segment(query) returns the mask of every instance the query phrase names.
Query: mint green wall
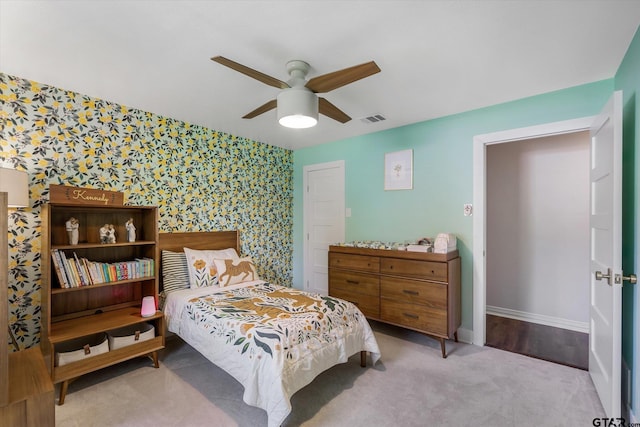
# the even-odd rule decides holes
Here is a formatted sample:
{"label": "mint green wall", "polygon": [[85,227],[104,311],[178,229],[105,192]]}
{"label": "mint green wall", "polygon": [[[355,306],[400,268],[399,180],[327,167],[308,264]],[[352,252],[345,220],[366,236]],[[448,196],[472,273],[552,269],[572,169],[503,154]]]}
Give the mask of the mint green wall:
{"label": "mint green wall", "polygon": [[[627,275],[631,273],[639,274],[640,270],[638,261],[640,242],[640,188],[638,184],[640,180],[640,102],[638,98],[640,90],[640,28],[639,28],[621,64],[615,77],[615,90],[623,90],[623,253],[623,270]],[[637,419],[640,409],[640,375],[638,368],[640,364],[640,344],[639,336],[640,314],[638,308],[640,304],[640,293],[637,286],[625,285],[623,289],[623,358],[631,371],[632,381],[632,394],[631,399],[632,409]]]}
{"label": "mint green wall", "polygon": [[[463,217],[463,204],[473,202],[473,137],[480,134],[594,115],[602,108],[612,93],[614,85],[613,79],[609,79],[498,105],[349,139],[294,151],[294,241],[293,282],[295,287],[302,288],[303,278],[303,213],[302,172],[305,165],[344,159],[346,172],[346,207],[352,208],[352,216],[346,220],[346,240],[385,240],[402,241],[447,231],[456,234],[462,259],[462,328],[472,329],[472,217]],[[385,153],[410,148],[414,151],[414,190],[383,191],[383,166]]]}

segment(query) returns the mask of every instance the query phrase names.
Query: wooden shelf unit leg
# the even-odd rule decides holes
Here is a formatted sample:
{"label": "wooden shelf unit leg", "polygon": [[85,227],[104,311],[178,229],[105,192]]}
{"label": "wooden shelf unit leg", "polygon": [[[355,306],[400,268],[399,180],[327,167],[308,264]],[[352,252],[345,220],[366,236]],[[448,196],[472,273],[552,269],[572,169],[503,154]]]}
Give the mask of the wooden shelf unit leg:
{"label": "wooden shelf unit leg", "polygon": [[454,341],[457,342],[458,342],[458,336],[457,329],[454,333]]}
{"label": "wooden shelf unit leg", "polygon": [[360,354],[360,366],[362,367],[366,367],[367,353],[366,351],[361,351]]}
{"label": "wooden shelf unit leg", "polygon": [[159,368],[158,356],[158,352],[157,351],[153,351],[149,356],[152,360],[155,368]]}
{"label": "wooden shelf unit leg", "polygon": [[59,396],[58,405],[62,405],[64,404],[67,391],[69,382],[71,380],[66,380],[61,383]]}

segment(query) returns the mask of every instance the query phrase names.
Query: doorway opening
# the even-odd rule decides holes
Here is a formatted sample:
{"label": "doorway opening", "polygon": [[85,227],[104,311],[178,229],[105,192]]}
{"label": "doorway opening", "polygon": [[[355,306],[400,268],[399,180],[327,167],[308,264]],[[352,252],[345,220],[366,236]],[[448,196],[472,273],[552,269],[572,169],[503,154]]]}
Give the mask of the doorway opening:
{"label": "doorway opening", "polygon": [[473,264],[474,314],[473,343],[483,347],[487,342],[486,328],[487,302],[487,204],[487,151],[492,145],[536,139],[579,132],[588,131],[593,120],[593,116],[583,118],[493,133],[474,137],[474,195],[473,254],[481,254],[475,256]]}
{"label": "doorway opening", "polygon": [[486,153],[486,241],[487,345],[583,369],[588,369],[589,291],[589,175],[590,137],[588,132],[582,131],[487,146]]}

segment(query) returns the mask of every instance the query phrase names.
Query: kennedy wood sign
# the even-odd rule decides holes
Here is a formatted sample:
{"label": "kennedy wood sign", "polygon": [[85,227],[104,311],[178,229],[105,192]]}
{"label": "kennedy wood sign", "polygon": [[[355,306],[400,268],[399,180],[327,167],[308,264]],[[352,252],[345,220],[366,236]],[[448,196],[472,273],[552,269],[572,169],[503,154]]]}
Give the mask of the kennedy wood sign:
{"label": "kennedy wood sign", "polygon": [[90,188],[84,188],[50,184],[49,189],[51,203],[73,204],[82,205],[122,206],[124,203],[124,193]]}

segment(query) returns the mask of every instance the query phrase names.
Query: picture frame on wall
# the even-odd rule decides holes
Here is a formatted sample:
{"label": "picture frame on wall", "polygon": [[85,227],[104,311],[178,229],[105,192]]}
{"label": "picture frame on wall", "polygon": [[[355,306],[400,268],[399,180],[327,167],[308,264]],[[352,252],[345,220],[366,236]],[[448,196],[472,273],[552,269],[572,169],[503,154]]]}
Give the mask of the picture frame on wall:
{"label": "picture frame on wall", "polygon": [[384,171],[385,175],[384,180],[384,190],[411,190],[413,187],[413,150],[411,149],[385,153]]}

